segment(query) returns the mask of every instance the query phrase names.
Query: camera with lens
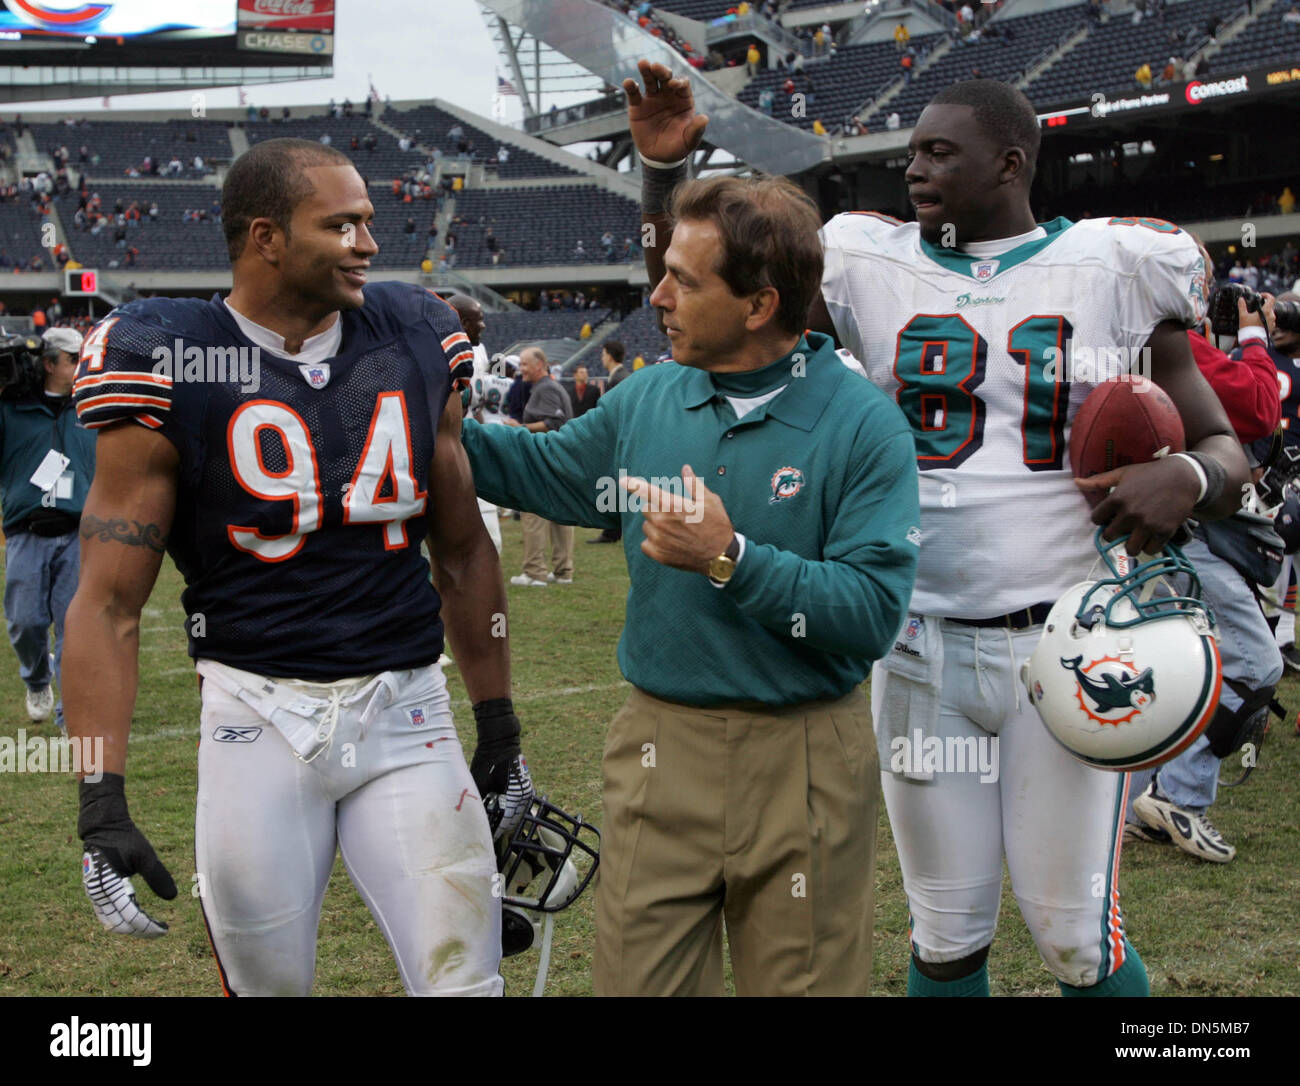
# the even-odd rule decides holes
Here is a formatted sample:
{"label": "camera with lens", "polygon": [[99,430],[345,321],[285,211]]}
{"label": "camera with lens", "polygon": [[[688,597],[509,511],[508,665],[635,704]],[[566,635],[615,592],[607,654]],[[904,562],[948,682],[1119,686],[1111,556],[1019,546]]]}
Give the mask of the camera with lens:
{"label": "camera with lens", "polygon": [[[1259,313],[1265,300],[1260,293],[1243,284],[1229,283],[1218,287],[1211,298],[1209,305],[1209,316],[1212,330],[1217,336],[1237,337],[1239,320],[1238,299],[1244,299],[1249,312]],[[1277,328],[1300,334],[1300,303],[1289,301],[1275,301],[1274,310]]]}
{"label": "camera with lens", "polygon": [[42,361],[45,345],[39,337],[28,335],[0,335],[0,397],[8,399],[24,397],[44,385],[44,367]]}

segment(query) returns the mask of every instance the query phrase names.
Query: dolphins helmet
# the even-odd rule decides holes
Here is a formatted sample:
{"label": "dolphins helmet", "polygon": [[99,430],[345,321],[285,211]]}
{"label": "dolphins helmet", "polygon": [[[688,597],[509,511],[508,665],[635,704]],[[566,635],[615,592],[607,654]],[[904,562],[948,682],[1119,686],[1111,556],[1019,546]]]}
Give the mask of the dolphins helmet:
{"label": "dolphins helmet", "polygon": [[1168,544],[1156,558],[1142,561],[1124,552],[1125,537],[1106,543],[1099,528],[1094,539],[1105,575],[1076,584],[1059,599],[1047,616],[1040,642],[1020,671],[1031,701],[1049,732],[1074,757],[1094,767],[1123,772],[1156,766],[1185,750],[1201,734],[1217,708],[1222,676],[1212,611],[1202,602],[1200,582],[1195,570],[1177,547]]}

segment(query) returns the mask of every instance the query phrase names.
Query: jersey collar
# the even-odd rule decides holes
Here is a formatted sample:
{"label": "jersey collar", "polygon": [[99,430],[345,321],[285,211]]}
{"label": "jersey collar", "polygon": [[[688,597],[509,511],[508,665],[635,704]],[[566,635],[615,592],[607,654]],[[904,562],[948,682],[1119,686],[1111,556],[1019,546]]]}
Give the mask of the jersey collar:
{"label": "jersey collar", "polygon": [[[1046,237],[1027,242],[997,257],[982,259],[958,250],[934,246],[917,235],[923,253],[933,261],[947,270],[956,272],[976,282],[987,283],[1011,268],[1033,257],[1062,236],[1073,223],[1064,217],[1058,217],[1048,222],[1039,224],[1047,233]],[[975,274],[974,266],[980,264],[994,264],[995,272],[981,279]]]}

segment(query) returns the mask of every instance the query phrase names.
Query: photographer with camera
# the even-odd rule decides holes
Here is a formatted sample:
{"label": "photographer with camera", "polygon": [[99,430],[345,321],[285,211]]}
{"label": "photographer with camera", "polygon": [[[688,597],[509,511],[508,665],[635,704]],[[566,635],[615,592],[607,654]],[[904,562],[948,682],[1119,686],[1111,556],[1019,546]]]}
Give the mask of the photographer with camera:
{"label": "photographer with camera", "polygon": [[[1186,752],[1153,771],[1138,771],[1131,775],[1130,793],[1133,797],[1124,838],[1174,844],[1199,859],[1219,863],[1231,862],[1236,851],[1208,819],[1207,812],[1216,800],[1221,761],[1235,755],[1250,742],[1252,765],[1283,670],[1282,660],[1257,599],[1257,588],[1273,581],[1283,548],[1268,518],[1252,511],[1253,501],[1243,501],[1243,511],[1211,524],[1188,521],[1191,537],[1182,548],[1200,577],[1203,597],[1215,615],[1224,678],[1218,709],[1204,732]],[[1239,440],[1248,445],[1276,430],[1280,414],[1278,382],[1267,348],[1273,323],[1273,299],[1236,283],[1214,290],[1209,301],[1209,327],[1215,336],[1235,337],[1241,354],[1237,360],[1222,352],[1208,336],[1197,331],[1187,333],[1197,366],[1220,400]],[[1214,265],[1202,246],[1207,276]]]}
{"label": "photographer with camera", "polygon": [[[1276,322],[1267,351],[1275,370],[1281,397],[1281,427],[1274,442],[1261,442],[1255,459],[1268,468],[1259,487],[1264,506],[1279,508],[1275,523],[1278,532],[1284,541],[1286,554],[1280,575],[1267,594],[1267,612],[1271,618],[1276,614],[1275,638],[1287,667],[1300,672],[1300,655],[1295,646],[1295,610],[1285,610],[1294,573],[1293,556],[1300,547],[1300,494],[1294,482],[1300,475],[1300,295],[1284,292],[1272,303]],[[1241,357],[1240,347],[1233,357]]]}
{"label": "photographer with camera", "polygon": [[[50,680],[60,674],[65,614],[77,586],[80,554],[78,526],[95,467],[95,432],[80,425],[70,399],[83,337],[68,327],[47,329],[42,338],[17,336],[0,337],[0,500],[6,544],[4,607],[10,639],[19,658],[21,676],[27,687],[26,710],[32,722],[47,720],[53,712],[59,728],[63,727],[61,704],[56,707]],[[49,626],[55,629],[55,653],[49,653]]]}

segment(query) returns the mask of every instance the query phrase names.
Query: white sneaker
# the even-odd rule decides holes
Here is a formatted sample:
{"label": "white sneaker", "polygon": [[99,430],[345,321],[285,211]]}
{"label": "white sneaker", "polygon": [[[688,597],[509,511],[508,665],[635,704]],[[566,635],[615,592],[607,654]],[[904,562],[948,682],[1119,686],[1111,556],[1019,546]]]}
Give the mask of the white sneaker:
{"label": "white sneaker", "polygon": [[55,700],[52,688],[48,686],[38,691],[28,690],[26,697],[26,710],[31,721],[40,722],[49,719],[54,709]]}
{"label": "white sneaker", "polygon": [[1178,806],[1158,795],[1154,779],[1145,792],[1134,801],[1134,813],[1148,825],[1167,830],[1174,844],[1197,858],[1218,863],[1226,863],[1234,858],[1236,850],[1222,836],[1203,813],[1198,814]]}
{"label": "white sneaker", "polygon": [[573,580],[572,577],[564,578],[559,578],[552,572],[547,574],[547,582],[554,584],[572,584]]}
{"label": "white sneaker", "polygon": [[514,586],[547,587],[548,581],[534,579],[525,574],[515,576],[511,577],[510,582]]}

